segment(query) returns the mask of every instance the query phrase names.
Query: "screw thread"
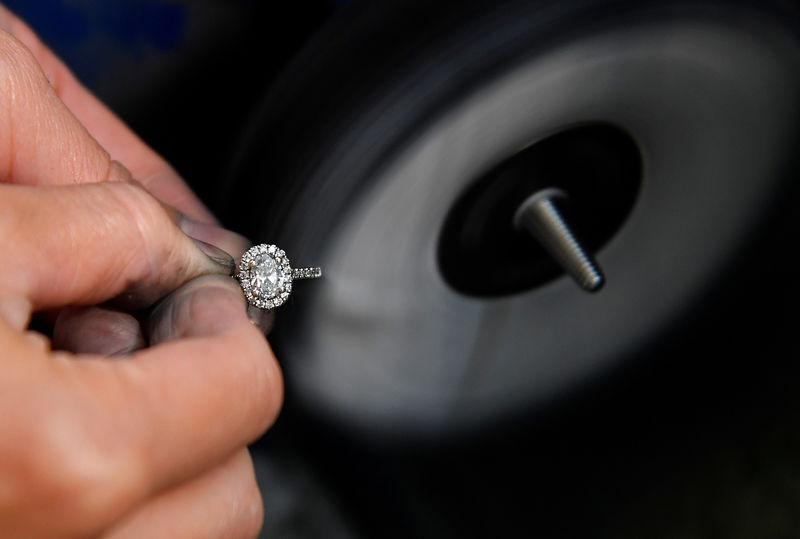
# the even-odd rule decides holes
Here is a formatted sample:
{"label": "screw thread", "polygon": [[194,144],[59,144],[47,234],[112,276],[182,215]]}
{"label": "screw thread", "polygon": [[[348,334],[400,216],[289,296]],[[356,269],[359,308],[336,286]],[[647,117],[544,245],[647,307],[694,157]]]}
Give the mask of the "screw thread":
{"label": "screw thread", "polygon": [[515,224],[531,233],[562,268],[586,291],[595,292],[602,288],[605,278],[598,265],[582,246],[573,233],[563,216],[553,202],[553,199],[564,195],[560,190],[548,189],[535,194],[527,199],[520,207],[515,216]]}

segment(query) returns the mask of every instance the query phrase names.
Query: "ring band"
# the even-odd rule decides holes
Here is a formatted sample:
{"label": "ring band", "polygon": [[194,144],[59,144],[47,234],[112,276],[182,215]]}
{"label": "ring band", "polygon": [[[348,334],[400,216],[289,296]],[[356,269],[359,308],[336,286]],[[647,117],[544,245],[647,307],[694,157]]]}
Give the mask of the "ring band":
{"label": "ring band", "polygon": [[309,268],[298,268],[292,269],[292,280],[307,279],[319,278],[322,276],[322,272],[321,268],[317,267],[313,267]]}
{"label": "ring band", "polygon": [[291,268],[288,258],[283,250],[274,245],[268,244],[261,244],[252,247],[243,255],[239,264],[239,270],[236,276],[239,281],[245,296],[250,304],[259,308],[272,309],[282,305],[291,294],[293,280],[320,278],[323,274],[320,267],[298,268]]}

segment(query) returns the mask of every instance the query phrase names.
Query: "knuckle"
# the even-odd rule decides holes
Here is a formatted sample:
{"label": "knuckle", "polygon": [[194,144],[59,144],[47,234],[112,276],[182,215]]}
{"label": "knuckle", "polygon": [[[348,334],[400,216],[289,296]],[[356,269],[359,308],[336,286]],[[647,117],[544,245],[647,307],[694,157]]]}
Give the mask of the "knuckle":
{"label": "knuckle", "polygon": [[129,183],[107,183],[102,185],[109,190],[120,205],[122,210],[131,221],[136,224],[136,228],[144,236],[164,221],[166,215],[160,203],[149,193],[138,185]]}
{"label": "knuckle", "polygon": [[[147,247],[152,248],[163,244],[162,240],[165,227],[169,225],[167,215],[160,203],[149,193],[138,185],[129,183],[105,183],[101,186],[110,192],[113,198],[113,202],[118,206],[118,213],[122,216],[121,229],[131,235],[130,239],[136,248],[140,251]],[[112,216],[115,212],[109,212]]]}

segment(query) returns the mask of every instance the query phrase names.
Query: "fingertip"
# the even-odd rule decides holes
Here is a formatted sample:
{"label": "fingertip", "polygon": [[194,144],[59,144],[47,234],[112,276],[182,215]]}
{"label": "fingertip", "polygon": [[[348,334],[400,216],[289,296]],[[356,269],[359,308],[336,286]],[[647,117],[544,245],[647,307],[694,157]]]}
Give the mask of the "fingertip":
{"label": "fingertip", "polygon": [[196,247],[214,262],[225,268],[225,273],[232,276],[236,269],[236,265],[233,257],[225,251],[214,245],[206,242],[199,239],[190,237],[194,243]]}
{"label": "fingertip", "polygon": [[190,237],[218,247],[233,256],[234,258],[239,257],[245,252],[252,243],[246,238],[240,234],[211,223],[206,223],[192,219],[184,214],[179,212],[177,215],[176,223],[182,231]]}
{"label": "fingertip", "polygon": [[106,356],[123,355],[145,347],[146,343],[139,321],[130,314],[103,307],[68,307],[61,310],[55,322],[53,333],[53,347],[75,353],[97,354]]}
{"label": "fingertip", "polygon": [[147,331],[150,343],[155,344],[181,338],[200,336],[213,336],[229,330],[247,321],[244,298],[239,287],[232,278],[218,275],[209,275],[194,279],[171,293],[156,305],[148,318]]}
{"label": "fingertip", "polygon": [[[167,292],[201,275],[231,275],[235,269],[235,263],[232,256],[218,247],[191,237],[181,231],[176,222],[177,216],[167,211],[164,205],[139,184],[126,181],[118,183],[106,183],[103,187],[110,190],[117,202],[121,203],[129,229],[134,231],[139,250],[148,254],[147,261],[143,261],[148,270],[142,277],[135,279],[121,300],[126,306],[150,306]],[[114,210],[106,212],[113,216]]]}

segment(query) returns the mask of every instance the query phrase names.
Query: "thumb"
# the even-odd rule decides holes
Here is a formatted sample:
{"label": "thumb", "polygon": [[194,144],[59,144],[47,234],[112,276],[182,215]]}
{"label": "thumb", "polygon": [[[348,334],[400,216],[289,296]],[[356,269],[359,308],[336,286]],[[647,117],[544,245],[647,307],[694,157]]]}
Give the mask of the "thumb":
{"label": "thumb", "polygon": [[206,244],[202,249],[178,228],[159,202],[140,186],[124,183],[103,183],[67,186],[43,187],[0,185],[0,237],[6,238],[0,245],[0,260],[16,262],[0,266],[0,298],[25,299],[33,311],[69,305],[85,305],[103,302],[121,295],[125,304],[134,307],[146,307],[190,279],[204,274],[231,274],[234,266],[231,256]]}

